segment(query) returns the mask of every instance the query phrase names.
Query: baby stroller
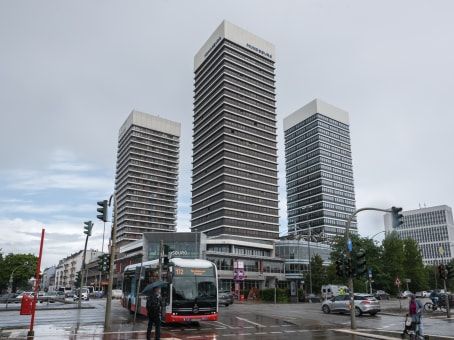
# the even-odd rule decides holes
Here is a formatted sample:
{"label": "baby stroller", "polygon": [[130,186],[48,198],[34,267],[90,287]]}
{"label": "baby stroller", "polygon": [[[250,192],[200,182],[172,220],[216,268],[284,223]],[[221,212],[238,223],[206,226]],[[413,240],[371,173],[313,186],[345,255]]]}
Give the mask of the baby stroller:
{"label": "baby stroller", "polygon": [[414,339],[424,339],[424,336],[419,335],[420,331],[420,317],[419,314],[414,322],[410,316],[409,318],[409,314],[406,314],[406,316],[404,324],[404,329],[402,335],[401,333],[401,338],[404,339],[406,335],[409,335],[409,338],[413,340]]}

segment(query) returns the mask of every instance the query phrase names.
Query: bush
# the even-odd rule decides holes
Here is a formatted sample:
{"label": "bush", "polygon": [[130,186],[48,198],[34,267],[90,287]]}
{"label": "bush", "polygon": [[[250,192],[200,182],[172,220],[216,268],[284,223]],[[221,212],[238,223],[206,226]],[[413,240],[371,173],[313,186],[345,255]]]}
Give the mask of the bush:
{"label": "bush", "polygon": [[[290,293],[289,289],[285,289],[277,288],[276,291],[276,301],[279,303],[288,303],[290,299],[289,298]],[[266,288],[268,289],[264,289],[260,290],[260,296],[262,301],[270,302],[274,302],[274,298],[275,290],[274,288]]]}

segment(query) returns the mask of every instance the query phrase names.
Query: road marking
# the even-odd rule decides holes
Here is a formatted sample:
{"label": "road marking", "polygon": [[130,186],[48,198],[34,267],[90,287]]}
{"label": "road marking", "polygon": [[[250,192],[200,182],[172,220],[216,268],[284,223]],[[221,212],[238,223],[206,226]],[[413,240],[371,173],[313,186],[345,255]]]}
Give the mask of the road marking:
{"label": "road marking", "polygon": [[254,333],[254,335],[265,335],[269,333],[266,332],[258,332]]}
{"label": "road marking", "polygon": [[287,330],[289,331],[286,330],[283,332],[288,333],[294,333],[297,331],[293,330]]}
{"label": "road marking", "polygon": [[280,326],[287,327],[294,326],[291,324],[283,324]]}
{"label": "road marking", "polygon": [[238,334],[239,336],[246,335],[253,335],[250,333],[242,333]]}
{"label": "road marking", "polygon": [[270,325],[272,326],[268,326],[271,327],[282,327],[279,325]]}
{"label": "road marking", "polygon": [[268,332],[271,334],[282,334],[282,332],[280,331],[277,331],[273,332]]}
{"label": "road marking", "polygon": [[233,327],[229,325],[223,323],[219,321],[213,321],[223,326],[228,328],[233,329]]}
{"label": "road marking", "polygon": [[258,327],[265,327],[267,326],[254,322],[244,318],[236,317],[238,319],[249,323],[254,325]]}

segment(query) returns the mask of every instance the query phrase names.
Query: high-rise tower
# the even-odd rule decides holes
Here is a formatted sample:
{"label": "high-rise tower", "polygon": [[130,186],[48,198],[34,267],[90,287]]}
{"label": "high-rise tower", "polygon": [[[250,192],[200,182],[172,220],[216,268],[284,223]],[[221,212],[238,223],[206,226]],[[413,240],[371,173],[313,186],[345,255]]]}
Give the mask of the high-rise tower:
{"label": "high-rise tower", "polygon": [[141,239],[144,232],[163,231],[175,232],[178,169],[179,155],[179,141],[181,127],[179,123],[134,110],[128,117],[120,129],[119,134],[116,177],[117,217],[117,245],[121,246],[137,239]]}
{"label": "high-rise tower", "polygon": [[[317,98],[284,119],[287,192],[288,226],[290,235],[302,234],[316,236],[321,236],[316,240],[325,241],[344,233],[348,217],[355,209],[355,203],[348,113],[318,99]],[[352,224],[352,230],[356,231],[356,219]]]}
{"label": "high-rise tower", "polygon": [[208,236],[229,235],[247,237],[257,239],[277,239],[279,234],[278,215],[277,161],[276,138],[275,91],[274,69],[275,57],[274,45],[224,20],[195,56],[194,63],[195,81],[194,100],[193,151],[192,213],[191,230],[205,232]]}

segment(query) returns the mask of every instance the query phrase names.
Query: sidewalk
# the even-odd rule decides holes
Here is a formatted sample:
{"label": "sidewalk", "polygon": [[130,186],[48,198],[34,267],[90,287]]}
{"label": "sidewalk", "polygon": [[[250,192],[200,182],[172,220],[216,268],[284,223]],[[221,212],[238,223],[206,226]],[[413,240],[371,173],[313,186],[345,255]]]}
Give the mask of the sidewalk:
{"label": "sidewalk", "polygon": [[[53,303],[37,303],[36,306],[36,310],[59,310],[78,309],[78,305],[77,302],[57,302]],[[20,311],[20,304],[8,304],[8,308],[6,308],[6,304],[0,304],[0,312],[16,311]],[[94,309],[95,307],[88,303],[83,303],[81,307],[81,309]]]}

